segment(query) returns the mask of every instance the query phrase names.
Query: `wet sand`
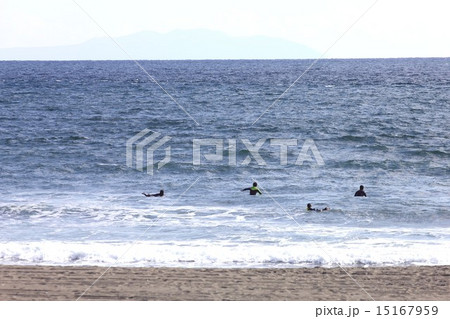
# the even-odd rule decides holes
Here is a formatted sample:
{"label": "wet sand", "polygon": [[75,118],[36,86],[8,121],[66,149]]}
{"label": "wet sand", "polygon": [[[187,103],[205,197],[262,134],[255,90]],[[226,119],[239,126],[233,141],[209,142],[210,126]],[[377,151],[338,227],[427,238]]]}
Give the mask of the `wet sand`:
{"label": "wet sand", "polygon": [[202,300],[264,300],[378,300],[450,300],[450,266],[391,267],[371,268],[335,268],[258,269],[203,269],[181,268],[121,268],[38,266],[0,266],[0,300],[187,300],[191,301]]}

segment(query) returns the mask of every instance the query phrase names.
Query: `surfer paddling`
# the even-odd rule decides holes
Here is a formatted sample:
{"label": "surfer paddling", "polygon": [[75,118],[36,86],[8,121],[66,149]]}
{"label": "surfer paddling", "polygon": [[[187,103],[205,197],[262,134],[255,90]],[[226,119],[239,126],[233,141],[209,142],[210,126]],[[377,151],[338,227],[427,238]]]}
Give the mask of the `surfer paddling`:
{"label": "surfer paddling", "polygon": [[307,206],[307,211],[316,211],[318,212],[327,211],[331,209],[328,207],[326,207],[322,209],[313,208],[311,203],[308,203]]}
{"label": "surfer paddling", "polygon": [[160,197],[164,196],[164,190],[160,190],[160,192],[158,193],[152,194],[142,193],[144,196],[149,197]]}

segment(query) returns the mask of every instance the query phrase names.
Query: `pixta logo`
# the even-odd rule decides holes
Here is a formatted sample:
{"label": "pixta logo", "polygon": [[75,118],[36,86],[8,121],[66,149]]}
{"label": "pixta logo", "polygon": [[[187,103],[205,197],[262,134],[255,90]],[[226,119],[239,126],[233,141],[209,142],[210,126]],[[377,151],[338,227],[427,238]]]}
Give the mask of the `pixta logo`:
{"label": "pixta logo", "polygon": [[143,172],[145,166],[147,174],[153,175],[153,170],[156,163],[157,170],[161,168],[171,161],[171,147],[167,146],[165,149],[165,157],[161,160],[155,163],[154,156],[155,151],[171,139],[169,136],[164,136],[159,139],[161,133],[154,132],[149,129],[144,129],[126,141],[126,164],[128,167],[136,169]]}
{"label": "pixta logo", "polygon": [[[279,157],[279,165],[284,166],[291,164],[302,166],[304,162],[314,163],[319,166],[323,166],[325,163],[313,139],[306,139],[301,145],[297,139],[264,138],[252,143],[249,139],[229,139],[211,138],[195,139],[192,140],[192,165],[197,166],[208,163],[216,163],[226,161],[231,166],[247,166],[253,161],[260,166],[264,166],[268,164],[260,153],[261,148],[268,142],[269,147],[278,151]],[[163,159],[158,161],[154,159],[155,151],[161,147],[172,138],[168,136],[160,136],[162,135],[149,129],[145,129],[140,132],[129,139],[126,144],[126,163],[128,167],[134,168],[140,171],[145,171],[152,176],[154,168],[159,169],[171,161],[171,146],[165,147],[165,155]],[[243,145],[249,154],[242,160],[238,161],[237,152],[237,144]],[[294,159],[288,160],[289,148],[299,150],[294,163]],[[295,150],[290,154],[297,153]],[[212,153],[210,149],[215,149]]]}
{"label": "pixta logo", "polygon": [[[228,158],[228,164],[231,166],[247,166],[254,160],[258,166],[266,166],[266,162],[259,152],[263,145],[269,140],[270,147],[278,149],[279,153],[279,163],[282,167],[288,165],[288,148],[298,148],[299,143],[297,139],[286,139],[274,138],[270,139],[260,139],[254,144],[247,139],[241,139],[240,141],[245,147],[248,150],[249,154],[242,162],[238,163],[236,153],[238,140],[234,139],[227,139],[226,153]],[[224,139],[193,139],[193,165],[200,165],[205,162],[219,162],[224,160]],[[319,166],[323,166],[325,163],[316,145],[312,139],[306,139],[302,146],[294,164],[300,166],[306,161],[314,162]],[[211,154],[203,154],[204,162],[201,161],[202,156],[201,147],[215,147],[215,152]],[[314,159],[309,154],[311,151]]]}

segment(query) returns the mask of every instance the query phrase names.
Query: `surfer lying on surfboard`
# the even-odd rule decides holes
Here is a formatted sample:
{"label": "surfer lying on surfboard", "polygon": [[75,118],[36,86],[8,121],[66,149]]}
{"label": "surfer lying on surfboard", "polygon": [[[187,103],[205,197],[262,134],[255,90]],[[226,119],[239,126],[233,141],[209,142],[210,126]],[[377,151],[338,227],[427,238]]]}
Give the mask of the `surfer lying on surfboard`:
{"label": "surfer lying on surfboard", "polygon": [[160,192],[158,193],[152,194],[142,193],[144,196],[149,197],[160,197],[164,196],[164,190],[160,190]]}
{"label": "surfer lying on surfboard", "polygon": [[307,206],[307,211],[315,211],[320,212],[330,210],[330,208],[328,207],[324,207],[326,208],[320,209],[312,208],[312,207],[311,203],[308,203]]}

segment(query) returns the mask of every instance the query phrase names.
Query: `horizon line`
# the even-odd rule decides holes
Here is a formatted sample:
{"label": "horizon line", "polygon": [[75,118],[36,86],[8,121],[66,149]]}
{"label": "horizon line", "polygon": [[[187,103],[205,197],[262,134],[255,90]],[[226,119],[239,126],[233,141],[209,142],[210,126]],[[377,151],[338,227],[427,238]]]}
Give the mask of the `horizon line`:
{"label": "horizon line", "polygon": [[[146,61],[286,61],[309,60],[314,60],[318,58],[234,58],[230,59],[216,58],[200,58],[198,59],[136,59],[132,60],[128,59],[53,59],[22,59],[0,59],[0,62],[103,62]],[[411,59],[446,59],[450,58],[450,56],[406,56],[402,57],[332,57],[319,59],[322,60],[378,60]]]}

